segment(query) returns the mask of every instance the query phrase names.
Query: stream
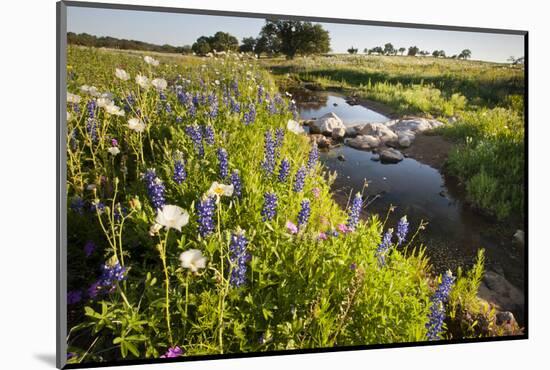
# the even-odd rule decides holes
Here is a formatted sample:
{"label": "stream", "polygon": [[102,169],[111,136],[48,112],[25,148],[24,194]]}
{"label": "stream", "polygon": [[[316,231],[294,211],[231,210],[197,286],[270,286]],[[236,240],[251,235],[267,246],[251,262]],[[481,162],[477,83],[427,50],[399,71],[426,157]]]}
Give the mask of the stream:
{"label": "stream", "polygon": [[[435,271],[440,273],[450,268],[454,273],[459,266],[469,267],[475,259],[478,248],[486,248],[486,270],[492,270],[503,276],[520,290],[524,285],[524,258],[523,247],[512,240],[515,229],[506,228],[492,219],[476,212],[466,204],[464,192],[454,178],[447,177],[436,169],[411,158],[407,158],[396,164],[383,164],[371,160],[374,154],[368,151],[361,151],[344,145],[321,153],[321,159],[327,169],[337,172],[338,176],[333,186],[335,198],[342,207],[346,206],[350,195],[362,190],[366,181],[368,185],[365,191],[369,204],[362,215],[378,214],[383,221],[390,206],[396,206],[395,211],[390,214],[386,228],[395,227],[400,217],[406,214],[411,225],[411,236],[422,219],[430,224],[421,232],[417,241],[423,243]],[[390,118],[361,105],[351,105],[346,102],[345,97],[337,93],[324,91],[305,94],[298,94],[293,91],[301,119],[311,119],[318,118],[327,113],[334,112],[348,125],[371,122],[387,122]],[[342,154],[346,160],[341,162],[337,157]]]}

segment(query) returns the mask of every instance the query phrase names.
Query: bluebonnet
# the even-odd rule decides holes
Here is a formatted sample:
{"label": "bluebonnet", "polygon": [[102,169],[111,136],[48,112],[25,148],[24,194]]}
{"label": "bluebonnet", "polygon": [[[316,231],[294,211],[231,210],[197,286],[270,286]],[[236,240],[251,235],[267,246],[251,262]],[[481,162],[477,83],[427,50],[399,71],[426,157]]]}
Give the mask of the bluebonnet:
{"label": "bluebonnet", "polygon": [[240,113],[241,111],[241,107],[239,102],[232,98],[230,99],[230,103],[231,107],[230,108],[233,113]]}
{"label": "bluebonnet", "polygon": [[397,230],[396,234],[398,239],[397,245],[400,246],[405,239],[408,232],[409,226],[409,224],[406,216],[403,216],[399,221],[397,226]]}
{"label": "bluebonnet", "polygon": [[290,170],[290,163],[288,159],[283,159],[280,164],[278,178],[279,182],[283,183],[287,180]]}
{"label": "bluebonnet", "polygon": [[183,122],[183,118],[181,116],[177,116],[176,119],[176,123],[181,123]]}
{"label": "bluebonnet", "polygon": [[122,218],[126,216],[128,212],[126,207],[120,205],[120,203],[119,203],[115,206],[114,213],[114,220],[118,222],[119,222],[123,219]]}
{"label": "bluebonnet", "polygon": [[250,255],[247,250],[248,241],[241,230],[232,234],[229,248],[230,256],[229,258],[232,265],[230,277],[230,284],[234,287],[240,287],[246,283],[246,275],[247,267],[246,263],[250,260]]}
{"label": "bluebonnet", "polygon": [[285,132],[284,131],[282,128],[277,128],[275,132],[275,152],[276,157],[278,157],[284,141]]}
{"label": "bluebonnet", "polygon": [[209,145],[213,145],[215,141],[214,134],[214,128],[210,125],[204,125],[206,126],[202,126],[203,132],[204,141]]}
{"label": "bluebonnet", "polygon": [[219,163],[219,175],[221,179],[225,179],[228,175],[228,154],[226,150],[222,148],[218,148],[217,153],[217,155]]}
{"label": "bluebonnet", "polygon": [[165,199],[164,195],[165,191],[165,187],[162,181],[158,178],[154,169],[148,169],[144,175],[144,179],[150,201],[152,205],[155,210],[162,208],[165,204]]}
{"label": "bluebonnet", "polygon": [[93,100],[88,101],[86,108],[87,108],[88,117],[91,119],[95,118],[96,105],[96,101],[92,99]]}
{"label": "bluebonnet", "polygon": [[256,118],[256,109],[254,104],[252,103],[250,103],[248,107],[248,111],[244,113],[243,119],[245,125],[248,125],[254,122]]}
{"label": "bluebonnet", "polygon": [[195,150],[199,156],[201,159],[204,155],[204,148],[202,140],[202,135],[200,127],[196,125],[189,125],[184,128],[186,133],[191,139],[194,145]]}
{"label": "bluebonnet", "polygon": [[428,316],[428,322],[425,327],[428,329],[427,336],[428,340],[432,341],[440,339],[440,335],[442,331],[444,321],[446,316],[445,309],[445,304],[447,301],[451,290],[454,284],[455,279],[450,271],[448,271],[442,276],[442,280],[431,299],[430,312]]}
{"label": "bluebonnet", "polygon": [[236,80],[233,80],[231,84],[231,87],[234,93],[235,97],[239,97],[240,95],[238,84]]}
{"label": "bluebonnet", "polygon": [[177,94],[177,98],[179,102],[183,105],[187,106],[189,104],[191,100],[191,96],[189,93],[181,91],[178,91]]}
{"label": "bluebonnet", "polygon": [[273,172],[275,165],[275,145],[272,134],[271,130],[266,130],[265,135],[264,158],[262,165],[263,169],[269,174]]}
{"label": "bluebonnet", "polygon": [[312,148],[309,153],[309,156],[307,166],[308,170],[310,170],[310,171],[314,168],[318,161],[319,157],[319,153],[318,148],[316,143],[314,143]]}
{"label": "bluebonnet", "polygon": [[294,185],[294,191],[296,192],[300,192],[303,190],[305,182],[306,172],[306,168],[302,165],[298,170],[295,176]]}
{"label": "bluebonnet", "polygon": [[115,287],[117,282],[125,280],[127,276],[126,277],[127,270],[125,267],[121,266],[119,262],[112,264],[102,264],[102,273],[98,281],[100,289],[104,289],[108,291],[112,291]]}
{"label": "bluebonnet", "polygon": [[105,209],[105,205],[103,202],[99,201],[95,201],[91,203],[90,208],[91,212],[99,212],[101,215]]}
{"label": "bluebonnet", "polygon": [[196,106],[194,105],[190,105],[188,109],[189,116],[190,115],[193,119],[196,115]]}
{"label": "bluebonnet", "polygon": [[172,113],[172,109],[170,104],[171,103],[167,102],[166,101],[165,108],[166,113],[170,114]]}
{"label": "bluebonnet", "polygon": [[167,99],[165,94],[161,91],[159,93],[159,98],[161,101],[165,101]]}
{"label": "bluebonnet", "polygon": [[350,208],[348,217],[347,226],[352,229],[355,229],[359,222],[360,213],[362,208],[363,202],[362,198],[360,193],[357,193],[353,200],[352,204]]}
{"label": "bluebonnet", "polygon": [[310,214],[311,213],[310,202],[308,199],[304,199],[301,203],[301,210],[299,211],[298,218],[298,227],[300,228],[306,225],[309,220]]}
{"label": "bluebonnet", "polygon": [[71,202],[70,207],[72,211],[77,213],[82,214],[84,213],[84,208],[86,204],[86,203],[81,197],[77,196],[71,200]]}
{"label": "bluebonnet", "polygon": [[241,198],[242,194],[242,183],[238,170],[234,170],[231,175],[231,182],[234,188],[234,193],[233,193],[236,197]]}
{"label": "bluebonnet", "polygon": [[276,216],[277,204],[277,195],[274,193],[266,192],[264,195],[264,206],[261,212],[263,222],[264,221],[271,220]]}
{"label": "bluebonnet", "polygon": [[98,139],[97,132],[99,128],[99,124],[97,120],[94,118],[88,118],[86,122],[86,131],[89,136],[92,143],[96,143]]}
{"label": "bluebonnet", "polygon": [[217,96],[213,94],[210,94],[208,100],[209,98],[210,109],[209,114],[210,118],[214,119],[215,118],[217,117],[219,108]]}
{"label": "bluebonnet", "polygon": [[264,89],[263,85],[260,84],[258,87],[257,96],[258,103],[262,104],[261,103],[263,102],[264,94]]}
{"label": "bluebonnet", "polygon": [[81,301],[82,299],[82,291],[78,290],[74,290],[72,291],[68,291],[67,294],[67,304],[72,305],[70,304],[75,304]]}
{"label": "bluebonnet", "polygon": [[174,181],[178,184],[181,184],[187,177],[186,169],[185,168],[185,164],[183,160],[176,160],[174,166],[174,173],[173,177]]}
{"label": "bluebonnet", "polygon": [[380,267],[385,265],[385,257],[386,253],[389,249],[391,246],[391,241],[393,234],[393,229],[388,229],[386,233],[383,235],[382,240],[377,249],[376,253]]}
{"label": "bluebonnet", "polygon": [[196,207],[198,215],[198,231],[201,237],[205,237],[213,233],[214,229],[214,221],[213,219],[216,207],[215,198],[213,197],[205,197],[204,199],[197,203]]}

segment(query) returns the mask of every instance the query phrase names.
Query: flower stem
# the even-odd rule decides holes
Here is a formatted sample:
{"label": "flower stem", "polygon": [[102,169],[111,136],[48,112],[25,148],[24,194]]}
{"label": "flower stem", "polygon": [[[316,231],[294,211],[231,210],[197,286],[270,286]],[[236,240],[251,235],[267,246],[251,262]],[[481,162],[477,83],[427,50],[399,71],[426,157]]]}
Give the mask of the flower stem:
{"label": "flower stem", "polygon": [[166,255],[167,243],[169,232],[167,229],[164,241],[161,245],[160,250],[160,254],[163,266],[165,277],[165,314],[167,326],[170,345],[173,346],[173,339],[171,329],[170,314],[169,291],[169,276],[166,261]]}

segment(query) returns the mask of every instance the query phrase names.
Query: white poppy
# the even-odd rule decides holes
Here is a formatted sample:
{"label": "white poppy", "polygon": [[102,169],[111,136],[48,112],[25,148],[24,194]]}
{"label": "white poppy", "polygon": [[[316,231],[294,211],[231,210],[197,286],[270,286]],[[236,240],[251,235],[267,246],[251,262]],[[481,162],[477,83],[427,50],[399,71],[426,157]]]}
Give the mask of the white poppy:
{"label": "white poppy", "polygon": [[117,106],[113,104],[105,106],[105,111],[111,115],[124,116],[125,114],[124,110]]}
{"label": "white poppy", "polygon": [[150,83],[147,77],[140,74],[138,74],[135,78],[135,82],[141,87],[145,89],[149,88]]}
{"label": "white poppy", "polygon": [[214,81],[215,85],[220,85],[220,81],[218,80],[216,80]]}
{"label": "white poppy", "polygon": [[149,56],[144,56],[144,61],[148,64],[152,65],[153,66],[157,66],[159,65],[159,61]]}
{"label": "white poppy", "polygon": [[73,94],[69,92],[67,92],[67,102],[70,103],[78,104],[81,100],[81,98],[79,95]]}
{"label": "white poppy", "polygon": [[151,83],[156,89],[160,91],[164,90],[167,86],[167,82],[165,79],[161,78],[156,78],[152,80]]}
{"label": "white poppy", "polygon": [[98,89],[94,86],[82,85],[80,88],[81,91],[95,97],[99,95],[99,93]]}
{"label": "white poppy", "polygon": [[114,103],[110,98],[106,97],[101,97],[97,99],[97,106],[102,108],[106,108],[107,106],[114,105]]}
{"label": "white poppy", "polygon": [[132,118],[128,120],[128,127],[133,130],[137,132],[142,132],[145,130],[145,126],[144,122],[137,118]]}
{"label": "white poppy", "polygon": [[66,120],[69,121],[71,120],[72,116],[70,112],[68,110],[67,113]]}
{"label": "white poppy", "polygon": [[126,81],[130,79],[130,75],[123,69],[116,68],[115,71],[115,76],[120,79],[124,81]]}
{"label": "white poppy", "polygon": [[149,232],[150,236],[154,236],[157,235],[162,228],[162,225],[158,224],[153,224],[150,228]]}
{"label": "white poppy", "polygon": [[210,196],[215,196],[219,199],[222,196],[229,196],[233,195],[234,187],[231,183],[231,185],[227,185],[221,184],[217,182],[213,182],[210,188],[205,195]]}
{"label": "white poppy", "polygon": [[296,134],[303,134],[305,131],[301,125],[298,122],[293,120],[289,120],[287,124],[287,129],[292,132]]}
{"label": "white poppy", "polygon": [[179,258],[181,262],[181,267],[190,269],[193,272],[197,272],[198,270],[206,267],[207,258],[203,256],[202,251],[195,249],[190,249],[180,254]]}
{"label": "white poppy", "polygon": [[177,230],[181,232],[181,228],[187,224],[189,220],[189,215],[187,211],[175,205],[165,205],[157,211],[157,215],[155,221],[160,225],[164,226],[166,230],[171,228]]}
{"label": "white poppy", "polygon": [[114,156],[118,155],[120,153],[120,149],[117,147],[110,147],[108,150],[109,153]]}

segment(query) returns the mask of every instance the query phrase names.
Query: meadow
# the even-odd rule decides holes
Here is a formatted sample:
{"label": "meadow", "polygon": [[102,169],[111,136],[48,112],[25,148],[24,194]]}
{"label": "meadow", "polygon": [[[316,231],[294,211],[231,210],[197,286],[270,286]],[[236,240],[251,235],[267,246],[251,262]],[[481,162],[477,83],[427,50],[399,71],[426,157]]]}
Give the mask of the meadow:
{"label": "meadow", "polygon": [[473,206],[498,219],[522,224],[524,213],[524,140],[524,65],[499,64],[487,62],[426,57],[345,55],[331,55],[284,60],[280,58],[264,59],[263,64],[272,71],[283,86],[298,86],[306,84],[318,89],[338,89],[359,97],[382,103],[396,116],[412,115],[437,118],[444,122],[452,122],[437,131],[458,144],[450,154],[446,167],[447,173],[456,176],[462,181]]}
{"label": "meadow", "polygon": [[[340,209],[331,196],[330,184],[335,178],[318,162],[318,149],[296,128],[296,110],[291,96],[277,89],[273,76],[252,57],[233,53],[211,58],[134,53],[70,46],[68,50],[67,80],[68,314],[68,363],[82,363],[142,358],[157,358],[313,348],[465,338],[488,335],[477,330],[478,321],[451,323],[466,310],[489,316],[490,335],[504,335],[492,320],[494,312],[475,297],[483,271],[483,251],[472,269],[434,275],[422,246],[414,240],[425,224],[413,225],[402,215],[398,224],[388,224],[386,215],[371,215],[365,220],[358,217],[365,205],[361,194],[351,194],[347,209]],[[480,151],[473,143],[469,153]]]}

